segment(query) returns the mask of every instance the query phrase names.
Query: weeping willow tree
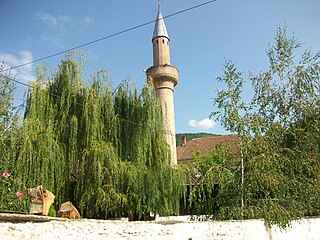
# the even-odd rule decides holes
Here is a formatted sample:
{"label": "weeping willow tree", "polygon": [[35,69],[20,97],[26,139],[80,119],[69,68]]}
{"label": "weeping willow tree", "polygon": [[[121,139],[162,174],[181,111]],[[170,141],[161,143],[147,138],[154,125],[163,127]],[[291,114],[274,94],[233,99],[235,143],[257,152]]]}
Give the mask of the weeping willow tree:
{"label": "weeping willow tree", "polygon": [[140,214],[151,211],[161,214],[174,214],[179,212],[179,201],[182,191],[182,174],[176,169],[171,167],[169,163],[169,150],[166,142],[162,124],[161,109],[151,87],[145,86],[140,94],[128,80],[113,92],[106,70],[93,73],[88,87],[82,79],[82,71],[74,55],[69,55],[60,63],[54,76],[48,80],[45,79],[46,71],[42,71],[37,81],[28,93],[26,110],[20,136],[19,155],[17,161],[17,168],[20,180],[25,186],[35,186],[41,184],[52,191],[56,196],[56,209],[62,202],[70,200],[79,208],[82,214],[89,217],[104,218],[127,215],[135,213]]}

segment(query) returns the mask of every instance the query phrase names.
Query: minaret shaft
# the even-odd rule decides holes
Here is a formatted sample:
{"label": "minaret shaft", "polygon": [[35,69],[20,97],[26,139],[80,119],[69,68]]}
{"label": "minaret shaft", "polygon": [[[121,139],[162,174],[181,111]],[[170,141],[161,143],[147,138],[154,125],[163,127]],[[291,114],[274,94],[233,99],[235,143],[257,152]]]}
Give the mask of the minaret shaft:
{"label": "minaret shaft", "polygon": [[170,42],[168,38],[164,37],[158,37],[153,39],[153,64],[154,66],[165,65],[170,65],[170,50],[169,46]]}

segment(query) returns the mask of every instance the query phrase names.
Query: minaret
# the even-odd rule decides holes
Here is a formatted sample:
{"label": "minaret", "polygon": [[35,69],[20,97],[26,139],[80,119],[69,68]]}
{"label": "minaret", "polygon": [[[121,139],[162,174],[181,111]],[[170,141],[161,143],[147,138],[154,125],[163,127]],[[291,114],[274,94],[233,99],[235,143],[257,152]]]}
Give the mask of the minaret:
{"label": "minaret", "polygon": [[175,128],[174,111],[174,98],[173,100],[174,88],[178,82],[178,71],[176,67],[170,65],[170,40],[166,28],[162,14],[160,10],[160,0],[158,3],[158,13],[157,18],[154,29],[152,41],[153,45],[153,66],[147,69],[146,73],[147,75],[147,79],[153,82],[157,98],[158,98],[161,104],[162,110],[163,121],[166,133],[166,139],[171,151],[170,161],[171,165],[177,165],[176,144]]}

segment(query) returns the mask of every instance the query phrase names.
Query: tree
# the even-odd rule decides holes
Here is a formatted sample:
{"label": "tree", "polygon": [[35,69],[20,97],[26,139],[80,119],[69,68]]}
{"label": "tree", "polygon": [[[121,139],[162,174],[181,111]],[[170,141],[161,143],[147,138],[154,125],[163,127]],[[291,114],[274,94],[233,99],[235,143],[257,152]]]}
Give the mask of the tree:
{"label": "tree", "polygon": [[201,132],[199,133],[177,133],[176,136],[176,146],[181,146],[182,142],[182,138],[185,137],[186,137],[186,141],[189,141],[196,138],[201,138],[213,136],[217,136],[219,135],[215,134]]}
{"label": "tree", "polygon": [[189,200],[189,204],[191,208],[191,214],[197,219],[203,220],[212,219],[225,219],[230,212],[234,212],[232,208],[235,204],[232,201],[237,201],[239,196],[235,196],[234,186],[235,186],[234,170],[232,164],[232,157],[229,152],[227,145],[219,145],[215,148],[213,148],[210,152],[202,153],[199,151],[193,154],[194,163],[187,167],[189,177],[188,181],[191,187]]}
{"label": "tree", "polygon": [[14,105],[15,84],[11,75],[9,71],[3,71],[5,68],[5,64],[2,62],[0,65],[0,122],[0,141],[1,152],[3,153],[8,151],[8,142],[13,132],[15,127],[18,120],[18,115],[14,112],[15,108]]}
{"label": "tree", "polygon": [[239,146],[242,164],[241,171],[238,171],[238,179],[241,179],[241,188],[243,199],[241,206],[243,218],[265,218],[269,224],[276,223],[285,226],[290,220],[306,216],[319,214],[319,204],[316,200],[320,195],[319,175],[320,161],[320,131],[319,127],[320,91],[320,51],[314,54],[309,50],[304,51],[299,61],[294,54],[303,46],[293,37],[289,39],[286,26],[278,29],[275,39],[275,44],[268,47],[267,54],[270,68],[256,75],[251,73],[248,77],[252,85],[254,95],[250,101],[244,104],[241,100],[244,93],[243,85],[245,81],[242,73],[238,71],[232,62],[226,62],[223,76],[217,79],[227,85],[227,90],[220,90],[213,102],[219,110],[211,114],[224,125],[227,130],[239,133]]}
{"label": "tree", "polygon": [[[4,70],[6,65],[2,62],[0,65],[0,150],[1,154],[0,159],[0,174],[3,174],[0,178],[0,192],[1,196],[0,201],[0,210],[7,210],[22,211],[26,210],[21,198],[26,199],[19,192],[23,190],[19,188],[16,176],[17,174],[15,167],[15,161],[17,152],[15,148],[19,129],[18,122],[19,120],[17,112],[15,110],[14,103],[15,85],[14,80],[11,76],[10,72]],[[19,193],[17,196],[16,193]]]}
{"label": "tree", "polygon": [[[240,189],[241,195],[241,215],[243,219],[244,218],[243,214],[244,206],[244,150],[242,146],[244,143],[246,138],[245,137],[250,131],[246,123],[250,117],[247,113],[249,106],[243,102],[241,97],[244,81],[242,77],[242,73],[237,71],[233,62],[226,62],[223,76],[217,78],[218,81],[226,83],[228,87],[227,91],[222,90],[218,92],[218,96],[215,100],[215,104],[217,104],[218,108],[224,110],[221,112],[215,112],[211,114],[217,116],[217,120],[221,121],[229,131],[238,133],[239,143],[240,158],[241,166],[240,164],[241,176]],[[245,113],[242,116],[241,113]]]}
{"label": "tree", "polygon": [[0,72],[1,70],[0,77],[0,126],[0,130],[1,134],[5,134],[5,132],[9,131],[11,125],[13,113],[13,102],[15,87],[15,85],[10,76],[10,73],[6,72],[1,72],[5,69],[3,61],[0,66]]}
{"label": "tree", "polygon": [[46,80],[46,71],[41,71],[37,80],[28,94],[25,115],[20,134],[18,148],[17,168],[20,180],[24,187],[36,186],[42,184],[56,195],[55,202],[56,209],[62,202],[70,200],[78,207],[83,215],[88,217],[103,218],[126,216],[131,213],[140,215],[151,211],[160,214],[176,214],[179,209],[179,202],[182,189],[182,176],[178,170],[171,167],[168,160],[169,153],[165,138],[162,122],[161,111],[153,89],[145,86],[140,94],[129,82],[125,82],[115,90],[112,90],[107,71],[103,70],[93,73],[88,85],[82,79],[82,71],[79,62],[74,54],[69,54],[59,65],[54,75]]}

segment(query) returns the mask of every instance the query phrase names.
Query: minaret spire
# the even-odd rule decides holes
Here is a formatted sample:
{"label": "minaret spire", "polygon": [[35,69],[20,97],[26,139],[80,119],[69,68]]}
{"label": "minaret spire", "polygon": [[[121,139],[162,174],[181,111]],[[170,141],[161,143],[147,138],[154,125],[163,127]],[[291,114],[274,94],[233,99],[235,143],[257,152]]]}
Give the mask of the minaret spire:
{"label": "minaret spire", "polygon": [[167,38],[169,39],[168,33],[165,25],[163,17],[161,12],[160,5],[160,0],[158,0],[158,12],[156,21],[153,34],[153,38],[151,39],[162,36]]}

